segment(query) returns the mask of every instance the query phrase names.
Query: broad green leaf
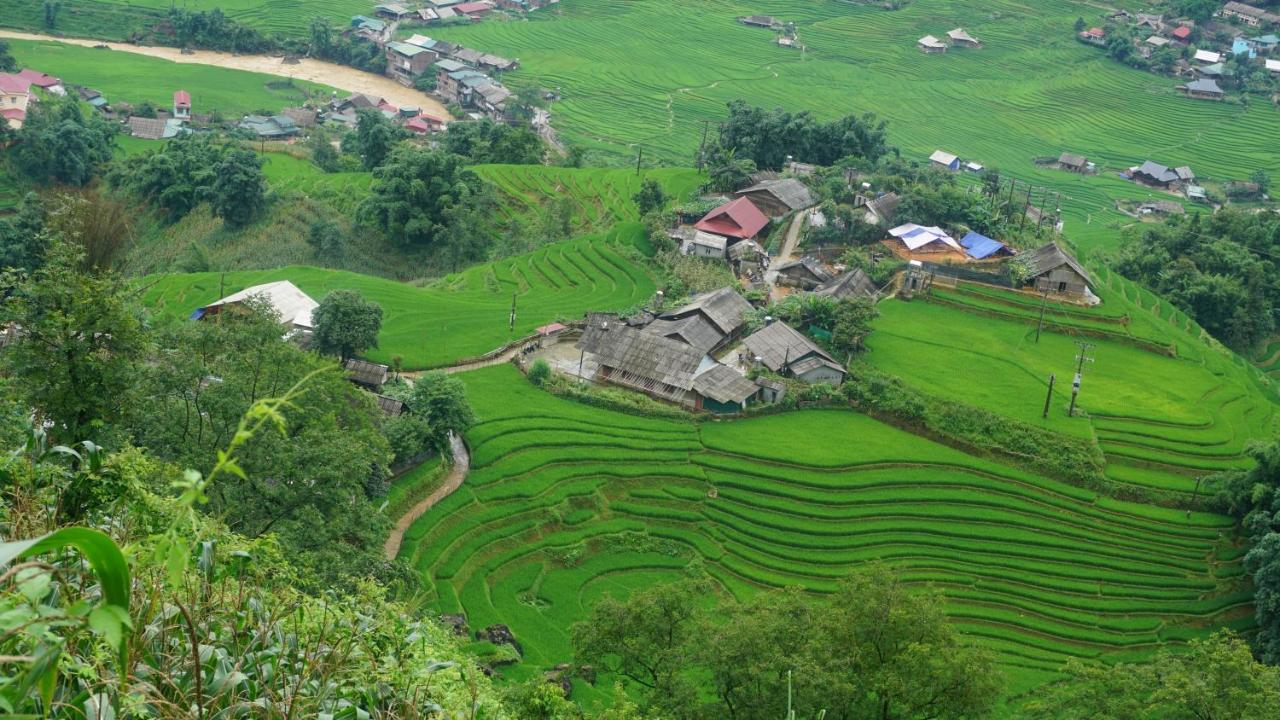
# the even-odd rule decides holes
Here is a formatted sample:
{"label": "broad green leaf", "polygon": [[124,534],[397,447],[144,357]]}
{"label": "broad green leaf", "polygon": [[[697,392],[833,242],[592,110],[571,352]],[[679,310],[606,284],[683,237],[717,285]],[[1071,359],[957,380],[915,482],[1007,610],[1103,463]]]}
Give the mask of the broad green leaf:
{"label": "broad green leaf", "polygon": [[128,565],[118,546],[109,536],[97,530],[83,527],[66,527],[35,539],[0,543],[0,566],[5,566],[17,559],[57,550],[67,545],[73,545],[85,556],[96,575],[103,592],[104,600],[109,604],[116,605],[127,610],[129,606],[129,589],[130,585]]}

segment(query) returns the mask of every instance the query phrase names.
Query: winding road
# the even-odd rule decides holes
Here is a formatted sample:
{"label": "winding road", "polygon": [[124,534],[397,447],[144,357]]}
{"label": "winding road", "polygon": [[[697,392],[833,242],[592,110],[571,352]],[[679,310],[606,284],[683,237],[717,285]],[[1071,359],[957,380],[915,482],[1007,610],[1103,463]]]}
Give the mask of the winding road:
{"label": "winding road", "polygon": [[260,73],[318,83],[353,93],[364,93],[382,97],[394,105],[404,107],[418,107],[425,112],[445,118],[452,118],[443,104],[425,93],[403,85],[389,78],[342,65],[309,58],[302,58],[295,64],[285,64],[280,57],[264,55],[240,55],[204,50],[195,50],[185,54],[178,48],[159,46],[146,46],[77,38],[68,38],[0,29],[0,38],[56,42],[87,47],[107,46],[110,50],[148,56],[183,64],[199,64]]}
{"label": "winding road", "polygon": [[451,434],[450,439],[453,457],[453,463],[443,483],[424,499],[415,505],[400,518],[384,544],[384,552],[387,559],[393,561],[398,554],[406,531],[413,523],[435,505],[458,489],[468,474],[470,463],[470,455],[461,437],[456,434]]}

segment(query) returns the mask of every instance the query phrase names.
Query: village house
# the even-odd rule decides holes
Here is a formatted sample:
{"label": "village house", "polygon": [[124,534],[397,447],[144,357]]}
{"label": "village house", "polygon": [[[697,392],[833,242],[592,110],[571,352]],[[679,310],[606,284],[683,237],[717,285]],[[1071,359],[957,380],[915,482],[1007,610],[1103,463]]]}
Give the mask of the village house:
{"label": "village house", "polygon": [[473,96],[476,107],[480,110],[490,119],[497,123],[505,122],[507,117],[507,101],[513,95],[506,87],[490,79],[490,82],[481,84],[474,88]]}
{"label": "village house", "polygon": [[376,15],[389,18],[395,20],[401,20],[416,13],[404,5],[397,3],[387,3],[375,6],[374,11]]}
{"label": "village house", "polygon": [[831,274],[815,258],[805,257],[798,260],[794,260],[783,264],[777,268],[778,276],[777,284],[806,290],[813,290],[833,279]]}
{"label": "village house", "polygon": [[992,258],[1007,257],[1015,254],[1014,250],[1001,242],[970,230],[959,242],[964,249],[967,255],[974,260],[984,260]]}
{"label": "village house", "polygon": [[808,188],[801,182],[793,178],[762,181],[761,182],[736,192],[735,195],[740,198],[748,198],[757,208],[770,217],[777,218],[814,205],[815,201]]}
{"label": "village house", "polygon": [[237,128],[254,134],[257,138],[270,140],[290,138],[301,134],[301,129],[293,119],[285,114],[270,116],[261,116],[253,115],[245,116],[239,123]]}
{"label": "village house", "polygon": [[1163,188],[1169,188],[1178,183],[1180,179],[1177,172],[1167,167],[1151,161],[1145,161],[1142,165],[1132,170],[1131,177],[1134,181],[1148,185]]}
{"label": "village house", "polygon": [[927,54],[941,53],[945,53],[948,47],[945,43],[941,41],[937,38],[931,35],[927,35],[917,40],[917,45],[918,49]]}
{"label": "village house", "polygon": [[375,42],[379,42],[387,28],[387,23],[380,19],[359,15],[352,17],[350,24],[350,31],[356,36]]}
{"label": "village house", "polygon": [[30,85],[28,81],[15,74],[0,73],[0,115],[9,127],[16,130],[21,128],[25,120],[31,98]]}
{"label": "village house", "polygon": [[513,70],[519,67],[519,63],[517,59],[510,59],[488,53],[483,53],[477,61],[477,66],[484,70],[499,72]]}
{"label": "village house", "polygon": [[1168,39],[1157,35],[1152,35],[1145,40],[1145,44],[1152,47],[1158,48],[1167,46],[1172,42]]}
{"label": "village house", "polygon": [[959,46],[973,48],[982,48],[982,43],[968,34],[963,28],[958,28],[948,31],[947,35],[953,44]]}
{"label": "village house", "polygon": [[1079,37],[1082,41],[1090,44],[1099,45],[1105,44],[1105,31],[1101,28],[1095,27],[1080,32]]}
{"label": "village house", "polygon": [[1265,68],[1272,73],[1280,74],[1280,59],[1265,59]]}
{"label": "village house", "polygon": [[1146,27],[1158,32],[1164,29],[1164,24],[1163,17],[1159,14],[1137,13],[1134,17],[1134,25],[1139,28]]}
{"label": "village house", "polygon": [[493,11],[495,6],[486,0],[477,0],[479,1],[464,2],[453,5],[452,8],[455,12],[465,15],[473,19],[477,19]]}
{"label": "village house", "polygon": [[1226,3],[1219,12],[1220,17],[1237,20],[1251,27],[1256,27],[1266,24],[1280,24],[1280,16],[1258,7],[1239,2],[1232,1]]}
{"label": "village house", "polygon": [[936,150],[929,159],[932,165],[944,168],[949,171],[957,171],[960,167],[960,161],[957,156],[948,152],[941,150]]}
{"label": "village house", "polygon": [[892,223],[896,215],[897,209],[901,202],[901,198],[894,192],[880,194],[871,199],[860,193],[855,196],[854,208],[860,207],[865,208],[864,221],[870,224],[886,225]]}
{"label": "village house", "polygon": [[304,129],[314,127],[318,121],[319,113],[315,110],[303,107],[286,107],[281,110],[281,114],[286,116],[293,120],[295,124]]}
{"label": "village house", "polygon": [[132,116],[125,120],[132,137],[148,140],[157,140],[173,138],[180,134],[183,130],[181,120],[161,118],[148,118]]}
{"label": "village house", "polygon": [[1080,173],[1086,172],[1088,168],[1087,158],[1083,155],[1063,152],[1058,159],[1058,167],[1063,170]]}
{"label": "village house", "polygon": [[1190,44],[1193,28],[1187,25],[1182,25],[1170,32],[1171,39],[1183,45],[1187,45]]}
{"label": "village house", "polygon": [[798,379],[811,384],[828,383],[835,385],[842,383],[846,372],[844,367],[810,339],[783,322],[773,322],[744,339],[744,345],[752,361],[758,362],[777,374]]}
{"label": "village house", "polygon": [[1065,252],[1055,243],[1050,243],[1024,254],[1021,260],[1027,271],[1027,283],[1033,285],[1037,292],[1064,295],[1079,299],[1088,299],[1093,297],[1089,289],[1093,282],[1089,274],[1074,257]]}
{"label": "village house", "polygon": [[385,385],[389,377],[390,369],[387,365],[352,358],[347,360],[344,365],[348,379],[355,384],[376,393]]}
{"label": "village house", "polygon": [[694,225],[696,229],[730,238],[745,239],[755,238],[769,223],[769,219],[747,198],[741,197],[718,207],[709,212]]}
{"label": "village house", "polygon": [[1234,56],[1240,56],[1245,55],[1250,59],[1256,59],[1257,55],[1257,45],[1251,40],[1243,38],[1235,38],[1232,43],[1231,54]]}
{"label": "village house", "polygon": [[752,309],[750,304],[732,288],[725,287],[696,296],[688,303],[672,310],[661,313],[656,321],[679,321],[691,318],[700,318],[702,322],[713,328],[720,338],[708,351],[717,349],[738,336],[744,324],[746,313]]}
{"label": "village house", "polygon": [[762,271],[767,268],[768,260],[768,254],[760,244],[753,240],[741,240],[728,248],[727,256],[736,275],[741,275],[751,272]]}
{"label": "village house", "polygon": [[1140,215],[1180,215],[1185,214],[1186,210],[1184,206],[1177,202],[1166,200],[1150,201],[1142,203],[1136,207],[1136,212]]}
{"label": "village house", "polygon": [[1224,92],[1215,80],[1206,78],[1189,82],[1179,88],[1189,97],[1198,99],[1217,100],[1222,100],[1225,96]]}
{"label": "village house", "polygon": [[1206,64],[1215,64],[1222,61],[1222,57],[1221,53],[1200,49],[1195,51],[1193,58],[1195,61]]}
{"label": "village house", "polygon": [[965,262],[968,258],[961,246],[942,229],[934,226],[924,227],[911,222],[894,228],[889,231],[891,239],[885,243],[894,254],[905,259],[926,259],[943,262],[948,261]]}
{"label": "village house", "polygon": [[692,235],[682,247],[682,252],[687,255],[709,258],[721,259],[725,258],[728,241],[726,237],[701,231],[695,229]]}
{"label": "village house", "polygon": [[313,328],[312,312],[320,305],[288,280],[252,286],[197,309],[190,316],[190,320],[205,320],[223,313],[233,314],[246,312],[247,307],[246,303],[252,299],[264,302],[274,310],[282,324],[294,330],[309,331]]}
{"label": "village house", "polygon": [[1209,201],[1206,189],[1200,185],[1188,184],[1184,189],[1184,193],[1189,201],[1203,203],[1208,203]]}
{"label": "village house", "polygon": [[474,70],[466,69],[446,74],[447,81],[444,85],[437,85],[437,93],[446,99],[463,107],[470,107],[474,105],[476,88],[493,83],[487,75]]}
{"label": "village house", "polygon": [[854,268],[824,283],[812,291],[814,295],[832,298],[838,300],[854,298],[867,298],[875,301],[878,296],[877,288],[869,276],[861,268]]}
{"label": "village house", "polygon": [[435,133],[443,131],[448,125],[445,120],[436,116],[425,113],[420,113],[410,118],[404,123],[403,127],[413,133],[418,135]]}
{"label": "village house", "polygon": [[17,75],[27,81],[31,86],[39,88],[44,91],[57,96],[66,96],[66,91],[60,79],[37,70],[25,68],[19,71]]}
{"label": "village house", "polygon": [[191,94],[184,90],[178,90],[173,94],[172,117],[180,121],[187,121],[191,120],[192,102]]}
{"label": "village house", "polygon": [[433,51],[420,46],[398,41],[387,42],[385,47],[386,61],[386,75],[391,78],[406,86],[412,86],[417,78],[427,71],[438,58],[437,54]]}
{"label": "village house", "polygon": [[569,328],[563,324],[558,322],[554,322],[549,324],[541,326],[535,329],[535,333],[539,347],[549,347],[558,343],[560,339]]}

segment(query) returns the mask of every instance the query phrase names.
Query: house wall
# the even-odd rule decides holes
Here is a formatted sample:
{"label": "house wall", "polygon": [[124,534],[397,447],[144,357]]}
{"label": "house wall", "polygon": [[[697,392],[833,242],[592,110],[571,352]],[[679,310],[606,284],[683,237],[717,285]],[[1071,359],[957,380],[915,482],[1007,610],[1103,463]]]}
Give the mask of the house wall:
{"label": "house wall", "polygon": [[[30,96],[28,93],[2,93],[0,96],[0,109],[20,109],[25,112],[28,108]],[[9,124],[16,129],[20,129],[22,122],[15,120],[11,120]]]}
{"label": "house wall", "polygon": [[695,243],[690,243],[688,254],[699,257],[713,258],[718,259],[723,259],[725,253],[718,248],[711,247]]}
{"label": "house wall", "polygon": [[1035,283],[1035,287],[1038,292],[1048,292],[1054,294],[1062,294],[1074,296],[1082,296],[1087,286],[1087,282],[1066,264],[1037,277]]}
{"label": "house wall", "polygon": [[811,370],[803,374],[798,376],[798,379],[811,384],[826,383],[837,385],[843,382],[844,374],[837,371],[832,368],[823,366]]}

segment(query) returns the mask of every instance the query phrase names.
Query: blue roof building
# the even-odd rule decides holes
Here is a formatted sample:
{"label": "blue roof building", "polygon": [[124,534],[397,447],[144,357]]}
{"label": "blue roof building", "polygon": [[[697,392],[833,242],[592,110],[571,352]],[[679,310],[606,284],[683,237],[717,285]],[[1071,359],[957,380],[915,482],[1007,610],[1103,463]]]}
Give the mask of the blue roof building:
{"label": "blue roof building", "polygon": [[1004,243],[985,236],[976,232],[970,231],[961,239],[960,243],[970,257],[976,260],[980,260],[1001,254],[1012,254],[1012,252]]}
{"label": "blue roof building", "polygon": [[1237,38],[1233,41],[1232,50],[1232,54],[1238,56],[1247,54],[1250,59],[1254,59],[1257,55],[1256,46],[1252,41],[1241,38]]}

